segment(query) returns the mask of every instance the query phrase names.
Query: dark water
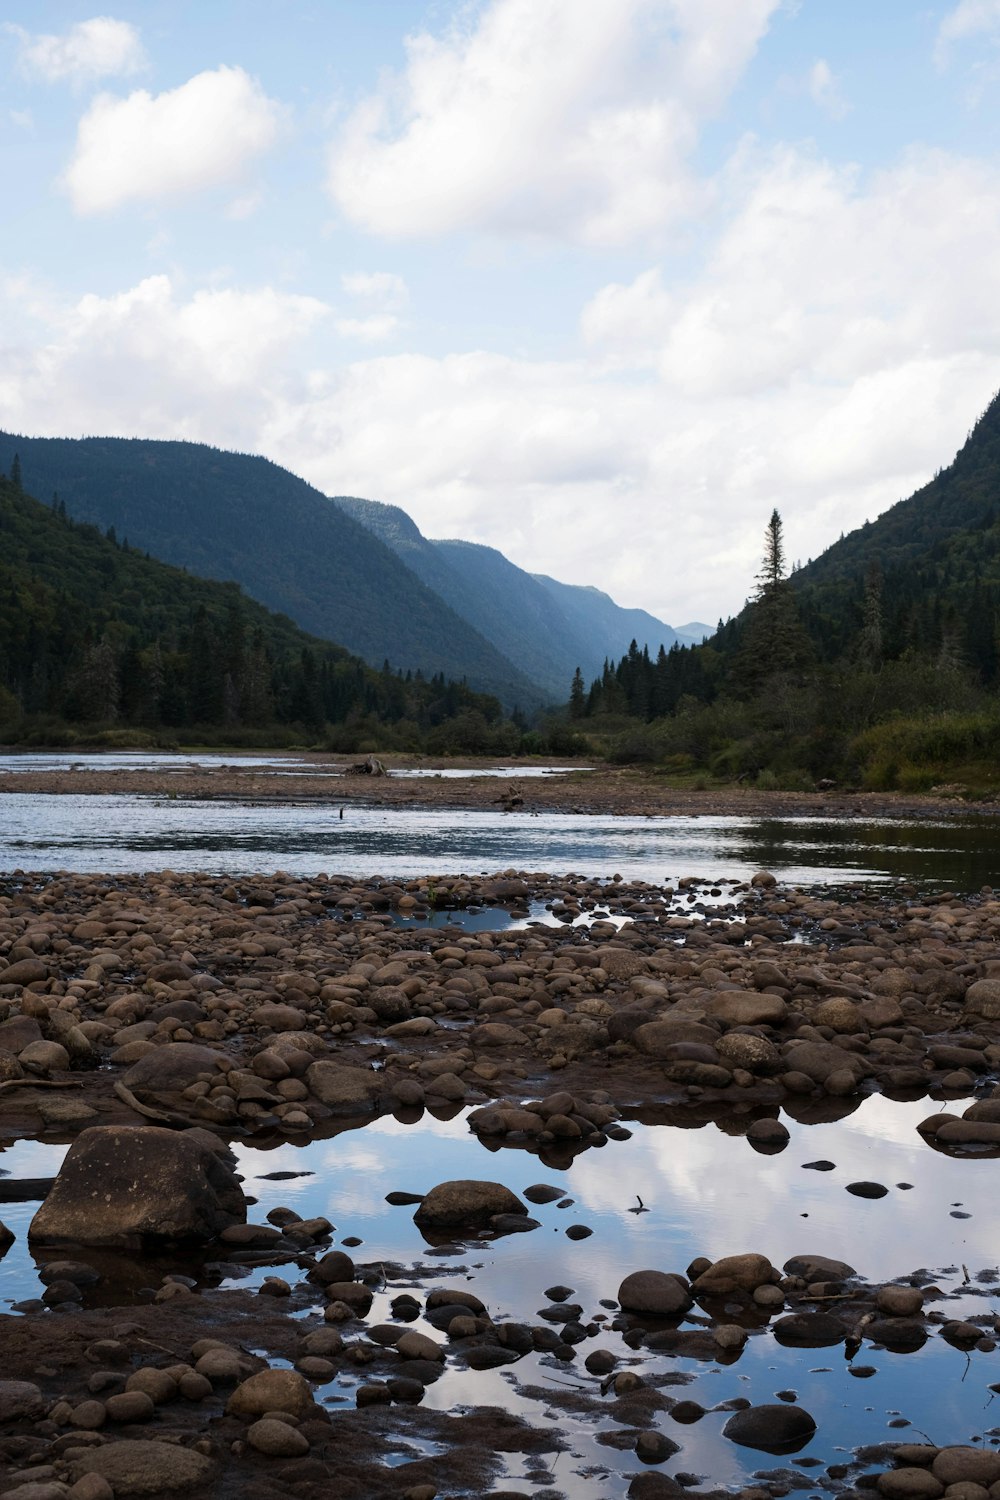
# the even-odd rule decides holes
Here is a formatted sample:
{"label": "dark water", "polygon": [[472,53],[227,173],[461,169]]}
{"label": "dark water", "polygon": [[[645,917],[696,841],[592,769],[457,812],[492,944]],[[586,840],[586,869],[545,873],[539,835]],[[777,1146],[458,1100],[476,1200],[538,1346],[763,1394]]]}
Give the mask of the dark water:
{"label": "dark water", "polygon": [[825,818],[772,819],[724,817],[622,818],[554,813],[536,815],[475,810],[347,808],[341,820],[336,800],[326,805],[258,804],[120,795],[84,796],[8,793],[0,797],[0,869],[130,872],[167,868],[237,874],[274,872],[396,876],[494,872],[509,868],[662,882],[687,875],[744,878],[765,867],[794,885],[906,881],[970,891],[1000,882],[1000,821],[983,818],[930,821],[837,821]]}
{"label": "dark water", "polygon": [[[950,1160],[925,1146],[914,1127],[934,1106],[872,1098],[839,1123],[806,1127],[788,1119],[792,1141],[780,1156],[764,1156],[712,1125],[694,1130],[635,1124],[633,1138],[584,1153],[559,1170],[520,1150],[487,1150],[469,1131],[462,1117],[405,1125],[389,1117],[309,1146],[237,1147],[255,1222],[279,1204],[335,1223],[334,1244],[356,1235],[365,1242],[351,1252],[358,1263],[432,1266],[421,1286],[452,1285],[477,1292],[495,1319],[536,1319],[552,1284],[571,1286],[588,1322],[629,1272],[644,1267],[683,1271],[692,1258],[758,1250],[779,1266],[793,1254],[816,1252],[848,1260],[865,1279],[882,1282],[926,1267],[944,1291],[959,1290],[960,1300],[935,1303],[948,1318],[998,1312],[996,1289],[974,1279],[1000,1259],[1000,1227],[995,1160]],[[555,1482],[576,1500],[620,1500],[639,1461],[594,1442],[594,1422],[558,1412],[551,1403],[568,1384],[595,1392],[599,1382],[582,1367],[588,1351],[605,1347],[652,1381],[671,1374],[691,1382],[666,1392],[711,1407],[737,1396],[766,1403],[790,1388],[819,1424],[815,1439],[792,1461],[736,1447],[720,1432],[729,1413],[711,1411],[690,1427],[662,1413],[654,1420],[682,1449],[663,1469],[703,1474],[713,1483],[737,1486],[758,1470],[808,1461],[844,1462],[859,1444],[892,1440],[973,1441],[1000,1421],[989,1385],[1000,1377],[1000,1354],[963,1353],[946,1344],[931,1322],[929,1341],[919,1353],[898,1354],[865,1343],[852,1365],[876,1371],[864,1380],[853,1375],[842,1346],[802,1350],[781,1347],[767,1329],[753,1335],[735,1363],[703,1362],[629,1348],[610,1327],[578,1346],[578,1359],[567,1365],[536,1354],[492,1373],[449,1370],[427,1390],[424,1403],[439,1408],[497,1403],[571,1436],[575,1452],[556,1459]],[[470,1242],[439,1256],[412,1224],[412,1209],[387,1206],[384,1195],[397,1188],[419,1191],[450,1177],[483,1177],[504,1182],[518,1193],[540,1180],[560,1188],[573,1203],[531,1209],[542,1227],[528,1234]],[[4,1217],[20,1238],[0,1266],[0,1298],[11,1301],[40,1291],[23,1235],[35,1205],[5,1206]],[[0,1165],[18,1177],[54,1173],[65,1148],[21,1142],[0,1155]],[[871,1202],[846,1193],[846,1183],[864,1178],[885,1183],[889,1197]],[[372,1323],[389,1318],[389,1300],[410,1281],[390,1277],[368,1317]],[[346,1372],[318,1394],[350,1398],[358,1376]],[[831,1173],[803,1170],[803,1164],[823,1156],[837,1164]],[[593,1229],[590,1239],[573,1243],[564,1232],[573,1223]],[[314,1173],[275,1183],[262,1176],[280,1170]],[[241,1284],[257,1285],[269,1270],[257,1270]],[[650,1211],[631,1214],[639,1194]],[[588,1477],[581,1471],[596,1463],[603,1472]],[[277,1272],[297,1279],[294,1265]]]}

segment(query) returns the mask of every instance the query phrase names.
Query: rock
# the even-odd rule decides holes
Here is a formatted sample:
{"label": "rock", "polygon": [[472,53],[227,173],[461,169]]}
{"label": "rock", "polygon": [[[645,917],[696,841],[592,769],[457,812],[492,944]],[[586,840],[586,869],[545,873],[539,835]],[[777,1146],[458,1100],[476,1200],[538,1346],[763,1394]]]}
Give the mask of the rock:
{"label": "rock", "polygon": [[31,1043],[22,1050],[19,1056],[19,1063],[30,1072],[40,1074],[69,1071],[70,1059],[68,1051],[58,1042],[42,1040]]}
{"label": "rock", "polygon": [[15,1380],[0,1380],[0,1422],[4,1423],[41,1420],[45,1415],[48,1403],[44,1399],[38,1386],[30,1382]]}
{"label": "rock", "polygon": [[228,1225],[246,1220],[246,1202],[231,1165],[200,1131],[177,1132],[163,1128],[99,1126],[84,1130],[71,1145],[53,1186],[29,1226],[28,1239],[49,1243],[67,1242],[141,1249],[155,1243],[210,1241]]}
{"label": "rock", "polygon": [[16,1015],[0,1023],[0,1048],[16,1056],[27,1046],[42,1039],[42,1032],[37,1020],[27,1015]]}
{"label": "rock", "polygon": [[944,1486],[928,1469],[916,1467],[902,1467],[882,1473],[878,1477],[877,1484],[878,1492],[889,1500],[936,1500],[944,1494]]}
{"label": "rock", "polygon": [[0,985],[13,985],[22,986],[46,981],[50,975],[49,967],[38,958],[26,958],[15,962],[0,971]]}
{"label": "rock", "polygon": [[445,1357],[445,1350],[432,1339],[414,1330],[408,1330],[400,1336],[396,1342],[397,1351],[404,1359],[417,1359],[443,1361]]}
{"label": "rock", "polygon": [[130,1091],[158,1095],[173,1095],[181,1092],[204,1075],[221,1077],[220,1068],[225,1066],[227,1059],[223,1053],[202,1044],[177,1042],[161,1045],[146,1053],[127,1070],[122,1081]]}
{"label": "rock", "polygon": [[876,1307],[882,1312],[890,1316],[913,1317],[919,1314],[923,1306],[923,1293],[919,1288],[894,1285],[888,1285],[879,1289],[876,1295]]}
{"label": "rock", "polygon": [[108,1481],[98,1474],[90,1474],[84,1476],[77,1481],[68,1492],[69,1500],[114,1500],[114,1493]]}
{"label": "rock", "polygon": [[152,1398],[143,1390],[128,1390],[123,1392],[109,1396],[105,1403],[107,1415],[112,1422],[127,1423],[147,1421],[153,1416],[155,1408]]}
{"label": "rock", "polygon": [[334,1250],[326,1253],[309,1271],[309,1279],[317,1281],[324,1285],[340,1282],[353,1282],[355,1274],[355,1264],[351,1257],[342,1251]]}
{"label": "rock", "polygon": [[524,1197],[530,1202],[537,1205],[542,1205],[557,1201],[565,1195],[564,1190],[550,1185],[540,1184],[530,1186],[524,1190]]}
{"label": "rock", "polygon": [[469,1226],[488,1227],[496,1214],[527,1215],[527,1207],[519,1198],[502,1184],[477,1180],[451,1180],[437,1185],[425,1196],[414,1214],[414,1221],[420,1228],[443,1228]]}
{"label": "rock", "polygon": [[739,1032],[729,1032],[720,1038],[716,1044],[719,1055],[731,1065],[743,1068],[753,1073],[778,1071],[781,1064],[781,1056],[776,1046],[765,1037]]}
{"label": "rock", "polygon": [[247,1431],[247,1441],[255,1450],[269,1456],[287,1458],[304,1456],[309,1450],[309,1443],[305,1435],[296,1428],[283,1421],[273,1418],[262,1418],[252,1424]]}
{"label": "rock", "polygon": [[832,1043],[819,1041],[798,1041],[790,1044],[785,1051],[784,1065],[788,1071],[803,1074],[816,1083],[825,1085],[832,1074],[847,1070],[857,1082],[870,1070],[861,1058]]}
{"label": "rock", "polygon": [[859,1181],[847,1185],[846,1190],[854,1196],[872,1200],[883,1198],[887,1195],[888,1189],[883,1185],[878,1183],[865,1181]]}
{"label": "rock", "polygon": [[729,1027],[738,1026],[779,1025],[785,1020],[788,1009],[786,1002],[780,996],[756,991],[724,990],[713,996],[706,1006],[707,1014]]}
{"label": "rock", "polygon": [[633,1272],[622,1281],[618,1291],[618,1301],[623,1310],[652,1317],[672,1317],[687,1311],[692,1305],[692,1295],[685,1281],[679,1276],[655,1270],[648,1269]]}
{"label": "rock", "polygon": [[763,1255],[751,1253],[720,1258],[696,1279],[693,1285],[693,1292],[697,1298],[725,1296],[737,1290],[752,1292],[756,1287],[777,1280],[777,1275],[770,1261]]}
{"label": "rock", "polygon": [[157,1495],[165,1491],[183,1491],[205,1485],[215,1476],[216,1466],[208,1457],[180,1445],[149,1440],[128,1440],[112,1443],[92,1450],[70,1463],[71,1478],[78,1480],[89,1474],[98,1474],[110,1484],[116,1500],[131,1496]]}
{"label": "rock", "polygon": [[[966,1010],[990,1020],[1000,1019],[1000,978],[991,977],[975,981],[966,990],[964,1001]],[[4,976],[0,973],[0,983]]]}
{"label": "rock", "polygon": [[367,1114],[378,1110],[382,1096],[382,1083],[378,1074],[372,1070],[321,1059],[309,1066],[305,1075],[305,1081],[310,1091],[319,1101],[336,1114]]}
{"label": "rock", "polygon": [[957,1483],[976,1483],[988,1488],[1000,1480],[1000,1454],[994,1451],[966,1446],[951,1446],[940,1449],[931,1467],[933,1475],[947,1488]]}
{"label": "rock", "polygon": [[856,1270],[847,1263],[816,1254],[800,1254],[792,1257],[784,1263],[783,1269],[787,1275],[800,1277],[808,1282],[825,1281],[844,1281],[857,1275]]}
{"label": "rock", "polygon": [[257,1418],[271,1412],[285,1412],[296,1418],[306,1418],[314,1413],[314,1403],[310,1386],[304,1377],[296,1371],[285,1369],[267,1369],[252,1375],[237,1386],[231,1395],[226,1407],[227,1414],[247,1418]]}
{"label": "rock", "polygon": [[680,1451],[680,1445],[654,1429],[640,1432],[635,1443],[635,1451],[638,1458],[644,1463],[657,1464],[664,1462]]}
{"label": "rock", "polygon": [[819,1311],[813,1312],[804,1311],[790,1314],[777,1320],[772,1329],[774,1339],[782,1345],[804,1347],[827,1347],[843,1342],[848,1331],[834,1314]]}
{"label": "rock", "polygon": [[768,1404],[757,1406],[751,1406],[734,1414],[726,1423],[722,1434],[737,1444],[776,1454],[787,1454],[797,1452],[811,1440],[816,1430],[816,1422],[809,1413],[795,1405]]}
{"label": "rock", "polygon": [[771,1119],[760,1119],[752,1122],[747,1130],[746,1139],[753,1145],[776,1151],[783,1149],[789,1143],[790,1137],[787,1127],[779,1120]]}
{"label": "rock", "polygon": [[835,1032],[840,1034],[867,1033],[868,1028],[859,1006],[845,996],[835,996],[819,1004],[813,1014],[813,1022],[818,1026],[828,1026]]}
{"label": "rock", "polygon": [[927,1340],[927,1331],[922,1320],[896,1317],[886,1318],[877,1318],[864,1329],[865,1336],[873,1342],[883,1344],[890,1350],[914,1350],[920,1348]]}

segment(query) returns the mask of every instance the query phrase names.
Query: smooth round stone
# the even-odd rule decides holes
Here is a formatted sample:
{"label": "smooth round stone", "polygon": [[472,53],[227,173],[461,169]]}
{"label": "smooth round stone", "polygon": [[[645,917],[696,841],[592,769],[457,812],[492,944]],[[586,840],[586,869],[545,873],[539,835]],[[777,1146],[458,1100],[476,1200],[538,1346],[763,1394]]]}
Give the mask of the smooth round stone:
{"label": "smooth round stone", "polygon": [[286,1458],[303,1456],[310,1450],[307,1438],[296,1428],[274,1418],[264,1417],[253,1423],[247,1430],[247,1441],[257,1451],[269,1456]]}
{"label": "smooth round stone", "polygon": [[847,1185],[846,1190],[854,1196],[872,1200],[884,1198],[888,1193],[888,1189],[883,1185],[875,1182],[859,1181]]}
{"label": "smooth round stone", "polygon": [[143,1390],[128,1390],[109,1397],[105,1403],[108,1418],[114,1422],[127,1423],[147,1421],[153,1416],[155,1409],[153,1398]]}

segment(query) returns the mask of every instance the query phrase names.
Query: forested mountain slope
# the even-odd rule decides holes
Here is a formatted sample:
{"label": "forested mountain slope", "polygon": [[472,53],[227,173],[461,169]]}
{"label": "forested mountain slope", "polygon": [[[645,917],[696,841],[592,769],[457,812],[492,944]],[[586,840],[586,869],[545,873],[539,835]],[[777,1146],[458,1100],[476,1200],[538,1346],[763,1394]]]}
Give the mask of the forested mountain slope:
{"label": "forested mountain slope", "polygon": [[473,710],[496,722],[500,706],[460,685],[376,671],[337,645],[310,637],[288,619],[243,596],[237,584],[207,581],[152,559],[87,524],[68,520],[60,507],[45,507],[22,491],[16,477],[0,476],[0,721],[6,732],[21,719],[35,720],[42,740],[57,724],[184,729],[213,726],[232,732],[295,726],[311,735],[352,718],[390,726],[406,720],[422,731]]}
{"label": "forested mountain slope", "polygon": [[514,565],[497,549],[458,540],[431,540],[424,537],[410,517],[398,507],[352,497],[336,497],[336,502],[380,537],[430,587],[500,651],[548,689],[557,700],[563,698],[577,666],[587,678],[601,671],[605,660],[625,652],[633,639],[655,653],[661,644],[669,648],[678,638],[675,630],[644,611],[623,609],[598,589],[563,584],[544,575],[532,575]]}
{"label": "forested mountain slope", "polygon": [[962,656],[989,683],[998,675],[997,628],[1000,615],[1000,394],[979,419],[953,462],[913,495],[845,537],[791,576],[805,624],[824,659],[830,660],[846,652],[863,627],[866,587],[877,586],[881,611],[884,655],[890,659],[909,649],[923,653],[943,647]]}
{"label": "forested mountain slope", "polygon": [[0,433],[0,471],[9,474],[16,456],[24,490],[48,500],[55,493],[72,518],[92,523],[156,557],[204,577],[238,582],[254,599],[283,612],[311,634],[338,642],[373,665],[418,669],[427,677],[441,673],[498,696],[507,706],[534,707],[545,694],[417,577],[387,545],[310,485],[264,458],[220,451],[194,443],[111,438],[45,439]]}

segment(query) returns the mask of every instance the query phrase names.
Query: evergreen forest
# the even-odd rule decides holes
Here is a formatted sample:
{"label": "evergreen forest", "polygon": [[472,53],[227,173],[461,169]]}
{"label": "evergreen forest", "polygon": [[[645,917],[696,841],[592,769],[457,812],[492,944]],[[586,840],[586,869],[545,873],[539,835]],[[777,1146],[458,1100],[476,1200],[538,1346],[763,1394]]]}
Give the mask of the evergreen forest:
{"label": "evergreen forest", "polygon": [[786,564],[782,517],[775,508],[765,530],[761,564],[753,596],[703,645],[650,652],[635,645],[589,684],[578,671],[571,682],[567,718],[594,743],[622,762],[650,762],[669,774],[743,781],[766,787],[809,789],[818,783],[886,790],[920,791],[942,786],[956,794],[987,795],[1000,790],[1000,395],[980,418],[954,462],[920,491],[835,544],[815,561],[790,570]]}
{"label": "evergreen forest", "polygon": [[504,716],[499,701],[443,676],[372,668],[340,647],[307,634],[286,618],[245,597],[237,584],[208,581],[151,559],[114,534],[68,518],[57,493],[46,506],[24,492],[19,458],[14,457],[9,476],[0,475],[0,740],[25,745],[219,743],[231,745],[318,744],[347,751],[402,749],[499,753],[519,747],[522,728]]}

